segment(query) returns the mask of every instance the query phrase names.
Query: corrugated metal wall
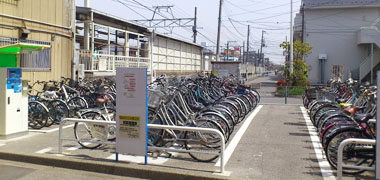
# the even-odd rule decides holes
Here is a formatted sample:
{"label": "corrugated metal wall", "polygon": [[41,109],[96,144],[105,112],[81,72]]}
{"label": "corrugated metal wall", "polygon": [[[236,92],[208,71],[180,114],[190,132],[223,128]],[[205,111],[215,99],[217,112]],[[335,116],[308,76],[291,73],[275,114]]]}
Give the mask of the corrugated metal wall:
{"label": "corrugated metal wall", "polygon": [[154,70],[172,72],[197,72],[201,71],[201,48],[193,45],[178,41],[166,38],[160,37],[156,37],[154,41],[153,50],[153,66]]}
{"label": "corrugated metal wall", "polygon": [[[24,72],[23,74],[24,78],[33,81],[40,80],[59,80],[61,76],[70,77],[71,73],[72,45],[71,32],[65,29],[23,21],[5,17],[0,17],[0,36],[11,37],[18,38],[18,27],[25,27],[32,30],[27,39],[51,42],[52,47],[51,64],[51,72]],[[0,14],[10,15],[44,22],[61,26],[69,27],[71,25],[72,5],[72,0],[0,0]],[[45,32],[50,31],[51,33]]]}

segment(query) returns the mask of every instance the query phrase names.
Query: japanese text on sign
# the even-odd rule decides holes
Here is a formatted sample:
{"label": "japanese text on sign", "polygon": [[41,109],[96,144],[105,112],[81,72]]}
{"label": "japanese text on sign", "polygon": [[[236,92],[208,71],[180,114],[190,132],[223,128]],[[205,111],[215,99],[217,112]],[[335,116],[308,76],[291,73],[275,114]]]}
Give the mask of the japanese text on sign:
{"label": "japanese text on sign", "polygon": [[119,132],[121,137],[122,136],[128,138],[139,138],[140,132],[140,117],[138,116],[121,116],[119,117],[120,121],[120,127]]}

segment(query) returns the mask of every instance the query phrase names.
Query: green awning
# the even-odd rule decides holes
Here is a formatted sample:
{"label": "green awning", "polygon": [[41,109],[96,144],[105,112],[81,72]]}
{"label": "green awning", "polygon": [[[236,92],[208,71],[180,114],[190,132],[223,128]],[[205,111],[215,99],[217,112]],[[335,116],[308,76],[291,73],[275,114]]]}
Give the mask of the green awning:
{"label": "green awning", "polygon": [[51,47],[48,45],[34,44],[22,43],[17,43],[9,45],[0,47],[0,53],[3,54],[19,54],[20,52],[24,50],[31,51],[37,51],[45,49]]}

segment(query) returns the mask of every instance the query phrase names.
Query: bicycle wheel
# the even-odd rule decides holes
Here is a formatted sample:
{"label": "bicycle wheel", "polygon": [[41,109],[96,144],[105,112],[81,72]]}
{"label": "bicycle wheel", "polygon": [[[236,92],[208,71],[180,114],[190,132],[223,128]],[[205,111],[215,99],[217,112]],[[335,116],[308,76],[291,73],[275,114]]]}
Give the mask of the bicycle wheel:
{"label": "bicycle wheel", "polygon": [[[87,149],[94,149],[100,146],[101,146],[101,144],[97,142],[101,141],[93,136],[92,134],[88,123],[80,123],[76,122],[74,126],[74,135],[78,142],[81,146]],[[83,119],[95,120],[106,120],[106,119],[101,113],[94,111],[89,111],[82,114],[81,115],[81,116]]]}
{"label": "bicycle wheel", "polygon": [[[185,142],[185,146],[187,150],[194,150],[200,152],[206,152],[204,153],[197,153],[193,152],[188,154],[192,157],[192,158],[200,162],[209,162],[215,160],[220,155],[212,154],[204,154],[207,153],[220,153],[219,147],[220,149],[221,138],[215,133],[195,132],[187,131],[184,136],[186,140]],[[216,123],[212,121],[206,120],[197,120],[196,125],[197,127],[206,128],[210,128],[215,129],[221,132],[222,132],[222,130],[220,126]]]}
{"label": "bicycle wheel", "polygon": [[234,125],[238,124],[239,122],[239,117],[240,119],[238,107],[233,101],[227,101],[229,100],[221,102],[221,104],[227,107],[231,112],[233,117],[233,121]]}
{"label": "bicycle wheel", "polygon": [[84,109],[88,109],[88,105],[86,101],[83,97],[75,97],[71,99],[70,99],[68,103],[68,104],[70,111],[70,117],[75,117],[76,114],[79,110]]}
{"label": "bicycle wheel", "polygon": [[[115,121],[116,113],[116,109],[107,107],[107,112],[105,108],[101,108],[100,110],[102,115],[106,118],[107,121]],[[111,141],[115,140],[116,138],[116,125],[107,125],[108,131],[107,139]]]}
{"label": "bicycle wheel", "polygon": [[237,100],[237,98],[235,97],[228,97],[228,101],[229,100],[234,102],[234,105],[235,103],[237,108],[238,106],[239,118],[237,121],[237,123],[240,123],[245,117],[245,111],[243,106],[241,102],[242,101]]}
{"label": "bicycle wheel", "polygon": [[89,108],[95,108],[97,104],[93,97],[92,97],[88,95],[82,95],[84,96],[80,96],[85,99],[87,103]]}
{"label": "bicycle wheel", "polygon": [[49,113],[52,118],[52,121],[48,121],[46,126],[48,127],[55,123],[59,123],[58,124],[65,118],[69,117],[69,110],[67,104],[62,101],[58,100],[54,100],[46,103],[48,104],[47,106],[49,110]]}
{"label": "bicycle wheel", "polygon": [[114,108],[116,106],[116,102],[114,97],[112,96],[114,95],[109,94],[105,94],[104,97],[108,99],[107,103],[106,104],[107,107]]}
{"label": "bicycle wheel", "polygon": [[[161,146],[162,143],[160,143],[164,134],[164,130],[158,129],[150,129],[149,127],[148,132],[148,144],[151,145],[157,146]],[[152,109],[148,108],[148,123],[150,124],[154,124],[163,125],[163,122],[160,115],[156,113],[156,111]]]}
{"label": "bicycle wheel", "polygon": [[28,124],[31,128],[36,129],[40,129],[44,127],[48,121],[49,115],[48,109],[45,106],[45,105],[40,102],[34,101],[28,103]]}
{"label": "bicycle wheel", "polygon": [[219,113],[211,112],[204,112],[204,115],[203,113],[201,114],[202,120],[208,120],[216,122],[222,129],[221,133],[222,132],[224,134],[225,142],[227,142],[230,136],[230,129],[231,129],[229,124],[227,120]]}
{"label": "bicycle wheel", "polygon": [[[374,153],[375,151],[373,147],[374,146],[368,147],[361,145],[357,145],[351,144],[353,145],[348,145],[344,148],[343,153],[343,163],[347,165],[361,166],[365,166],[369,167],[373,165],[374,161]],[[346,139],[353,138],[359,138],[370,139],[361,132],[357,130],[353,130],[349,129],[349,130],[339,132],[335,134],[328,140],[327,144],[326,157],[331,166],[336,169],[337,167],[338,152],[338,148],[342,141]],[[343,168],[343,172],[349,174],[356,174],[364,172],[366,170]]]}

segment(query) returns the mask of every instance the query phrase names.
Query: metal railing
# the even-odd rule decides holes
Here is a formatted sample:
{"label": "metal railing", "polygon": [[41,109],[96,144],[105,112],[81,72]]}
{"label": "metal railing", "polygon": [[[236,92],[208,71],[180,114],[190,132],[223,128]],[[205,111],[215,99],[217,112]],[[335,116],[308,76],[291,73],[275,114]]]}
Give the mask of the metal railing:
{"label": "metal railing", "polygon": [[148,128],[157,129],[167,129],[183,131],[191,131],[204,132],[215,133],[221,138],[220,143],[221,141],[220,152],[212,152],[196,151],[192,150],[176,149],[169,148],[155,147],[149,146],[148,149],[151,150],[163,150],[171,152],[175,152],[194,153],[215,154],[220,156],[220,173],[223,174],[225,170],[224,163],[224,158],[225,142],[224,135],[219,131],[215,129],[207,128],[190,127],[180,126],[157,125],[155,125],[157,124],[148,124]]}
{"label": "metal railing", "polygon": [[[89,123],[103,124],[110,125],[116,125],[116,122],[114,121],[95,120],[82,119],[72,118],[71,118],[66,118],[62,120],[59,126],[59,136],[58,147],[58,151],[61,155],[62,151],[62,141],[73,141],[78,142],[78,140],[76,139],[64,138],[62,137],[62,133],[63,125],[67,122],[75,122],[80,123],[78,122]],[[95,142],[91,140],[79,140],[82,142],[89,142],[101,144],[109,144],[113,145],[117,144],[115,142],[105,141],[95,141]]]}
{"label": "metal railing", "polygon": [[119,55],[112,55],[97,53],[95,53],[91,55],[91,52],[87,50],[76,50],[79,51],[79,62],[80,64],[84,64],[84,71],[87,72],[115,72],[117,67],[143,68],[147,68],[150,69],[150,58],[144,57],[123,56]]}
{"label": "metal railing", "polygon": [[[169,152],[195,153],[212,154],[219,155],[220,159],[220,172],[222,175],[225,171],[224,160],[225,142],[224,135],[219,131],[215,129],[207,128],[190,127],[182,126],[172,126],[164,125],[148,124],[148,128],[153,129],[168,129],[182,131],[188,131],[203,132],[214,133],[218,135],[221,139],[220,142],[221,143],[220,148],[220,152],[208,152],[191,150],[181,149],[177,149],[160,147],[148,146],[148,150],[161,150]],[[62,151],[62,141],[79,141],[76,139],[64,138],[62,137],[62,133],[63,125],[67,122],[79,122],[96,124],[115,125],[116,125],[116,121],[109,121],[81,119],[73,118],[66,118],[64,119],[63,119],[59,126],[59,134],[58,151],[61,155]],[[89,140],[79,140],[82,142],[89,142],[101,144],[108,144],[115,145],[116,143],[117,142],[103,141],[94,141],[96,142]]]}
{"label": "metal railing", "polygon": [[372,145],[376,145],[376,140],[374,139],[363,139],[352,138],[344,140],[339,146],[338,151],[337,172],[337,178],[338,180],[342,180],[343,170],[343,168],[357,169],[368,170],[375,170],[375,167],[371,167],[357,166],[343,164],[343,153],[344,147],[348,145],[349,144],[357,144]]}
{"label": "metal railing", "polygon": [[29,40],[23,40],[16,38],[6,37],[0,36],[0,47],[2,47],[16,44],[20,43],[29,44],[38,45],[42,46],[51,47],[51,43],[46,41]]}
{"label": "metal railing", "polygon": [[[360,80],[362,80],[371,70],[371,55],[370,55],[364,59],[360,65],[359,70],[360,68],[359,72]],[[374,59],[373,65],[376,66],[380,61],[380,51],[374,51],[374,57],[373,61]]]}

